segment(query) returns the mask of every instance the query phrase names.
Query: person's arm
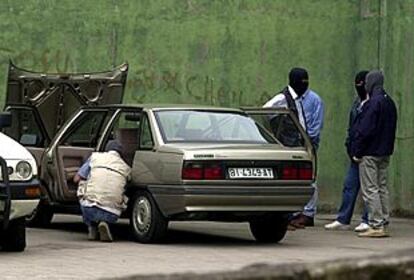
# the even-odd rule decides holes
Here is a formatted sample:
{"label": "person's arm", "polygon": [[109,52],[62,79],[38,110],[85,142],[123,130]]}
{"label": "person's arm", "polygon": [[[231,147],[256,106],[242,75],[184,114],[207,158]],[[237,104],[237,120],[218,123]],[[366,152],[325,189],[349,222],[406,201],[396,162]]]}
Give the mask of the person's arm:
{"label": "person's arm", "polygon": [[314,109],[312,113],[312,120],[307,127],[307,132],[315,148],[318,148],[320,140],[320,134],[323,127],[324,113],[324,105],[323,101],[319,99],[315,104]]}
{"label": "person's arm", "polygon": [[278,94],[275,96],[263,105],[263,108],[287,108],[287,104],[285,96],[282,94]]}
{"label": "person's arm", "polygon": [[73,181],[74,183],[78,183],[82,180],[86,180],[88,177],[91,169],[90,164],[90,157],[88,160],[84,162],[84,163],[80,168],[75,176],[74,175]]}
{"label": "person's arm", "polygon": [[363,152],[369,144],[369,140],[374,136],[377,128],[378,115],[378,111],[377,104],[368,101],[368,102],[364,104],[360,117],[358,125],[355,131],[354,147],[352,152],[354,160],[358,161],[363,156]]}

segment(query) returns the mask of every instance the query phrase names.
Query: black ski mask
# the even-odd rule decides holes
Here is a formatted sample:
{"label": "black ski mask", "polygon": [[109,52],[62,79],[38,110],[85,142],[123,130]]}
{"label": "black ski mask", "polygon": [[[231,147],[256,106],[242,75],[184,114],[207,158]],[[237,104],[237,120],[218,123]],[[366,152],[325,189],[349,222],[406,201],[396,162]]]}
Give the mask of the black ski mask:
{"label": "black ski mask", "polygon": [[290,71],[289,76],[289,84],[300,98],[307,90],[309,85],[309,81],[308,74],[306,70],[302,68],[294,68]]}
{"label": "black ski mask", "polygon": [[367,71],[360,71],[355,77],[355,88],[359,97],[361,100],[361,101],[366,99],[367,97],[367,93],[365,87],[365,81],[366,77],[369,72]]}

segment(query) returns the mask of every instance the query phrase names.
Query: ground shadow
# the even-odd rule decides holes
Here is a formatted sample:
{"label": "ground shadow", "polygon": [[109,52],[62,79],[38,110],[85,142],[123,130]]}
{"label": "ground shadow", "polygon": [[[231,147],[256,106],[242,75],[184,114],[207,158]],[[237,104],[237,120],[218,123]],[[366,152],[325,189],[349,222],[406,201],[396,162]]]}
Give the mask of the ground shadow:
{"label": "ground shadow", "polygon": [[[193,231],[190,229],[178,229],[170,227],[165,240],[160,244],[183,245],[190,245],[209,246],[214,245],[227,246],[261,246],[262,244],[258,243],[253,240],[236,236],[232,236],[229,234],[223,234],[205,233],[199,232],[200,229]],[[87,231],[86,225],[79,221],[54,221],[46,228],[49,229],[68,232],[86,233]],[[129,225],[124,219],[123,221],[111,226],[111,230],[115,239],[118,241],[134,241],[130,233]],[[268,244],[264,246],[270,246]]]}

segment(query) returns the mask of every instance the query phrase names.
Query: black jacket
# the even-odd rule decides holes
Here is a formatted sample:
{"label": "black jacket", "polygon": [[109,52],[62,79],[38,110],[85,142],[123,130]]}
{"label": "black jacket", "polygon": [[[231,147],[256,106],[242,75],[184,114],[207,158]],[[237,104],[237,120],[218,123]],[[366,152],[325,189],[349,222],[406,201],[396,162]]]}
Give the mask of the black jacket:
{"label": "black jacket", "polygon": [[352,128],[358,115],[360,112],[359,108],[361,103],[361,101],[358,97],[357,99],[355,99],[352,105],[349,115],[349,121],[348,125],[347,136],[345,142],[345,144],[348,156],[352,159],[351,144],[352,146],[353,136],[353,132]]}
{"label": "black jacket", "polygon": [[[390,156],[393,152],[396,132],[397,114],[396,107],[390,96],[386,93],[382,87],[382,77],[376,83],[376,77],[374,76],[370,84],[370,99],[363,105],[361,113],[357,115],[355,122],[351,130],[353,138],[351,145],[351,151],[352,155],[360,158],[364,156]],[[368,83],[368,75],[367,77],[367,85]]]}

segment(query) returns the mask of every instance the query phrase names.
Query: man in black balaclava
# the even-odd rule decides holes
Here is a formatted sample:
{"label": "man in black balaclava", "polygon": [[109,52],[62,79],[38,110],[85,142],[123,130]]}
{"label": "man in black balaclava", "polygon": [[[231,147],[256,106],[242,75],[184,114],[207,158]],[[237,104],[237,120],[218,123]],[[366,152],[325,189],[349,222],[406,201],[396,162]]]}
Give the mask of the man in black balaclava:
{"label": "man in black balaclava", "polygon": [[[351,160],[350,164],[345,177],[342,195],[342,202],[338,212],[337,219],[333,222],[325,225],[325,230],[348,230],[352,217],[355,204],[360,187],[358,164],[352,160],[351,149],[351,144],[353,140],[352,133],[352,127],[358,114],[360,113],[363,105],[367,100],[367,94],[365,88],[365,78],[369,71],[359,71],[355,77],[355,88],[357,95],[350,112],[349,117],[348,133],[345,144],[348,154]],[[362,232],[368,229],[368,218],[365,206],[361,222],[354,230],[357,232]]]}
{"label": "man in black balaclava", "polygon": [[294,68],[290,71],[289,76],[289,86],[293,88],[297,95],[300,97],[308,90],[309,84],[309,79],[308,74],[306,70],[302,68]]}
{"label": "man in black balaclava", "polygon": [[[319,146],[320,135],[323,125],[324,105],[319,95],[309,89],[309,78],[308,73],[305,69],[294,67],[289,73],[289,84],[279,93],[265,104],[263,107],[284,108],[290,109],[297,117],[301,125],[307,133],[313,145],[315,154]],[[314,225],[314,216],[316,213],[316,209],[318,194],[316,183],[313,184],[314,194],[308,204],[304,207],[304,211],[293,217],[290,222],[290,229],[301,228]],[[286,129],[285,135],[279,135],[275,136],[286,146],[298,146],[303,145],[295,134],[292,129]],[[281,131],[277,128],[280,124],[276,117],[270,120],[273,131]],[[275,129],[272,123],[274,123]]]}
{"label": "man in black balaclava", "polygon": [[383,87],[384,77],[382,71],[370,71],[366,77],[365,88],[370,99],[362,106],[361,113],[358,114],[352,129],[351,153],[353,160],[359,163],[359,171],[363,198],[368,210],[369,221],[369,226],[368,230],[359,234],[358,237],[385,237],[389,236],[388,227],[390,210],[389,207],[389,194],[387,184],[387,170],[392,153],[393,155],[397,123],[397,112],[395,104],[391,97],[386,93]]}

